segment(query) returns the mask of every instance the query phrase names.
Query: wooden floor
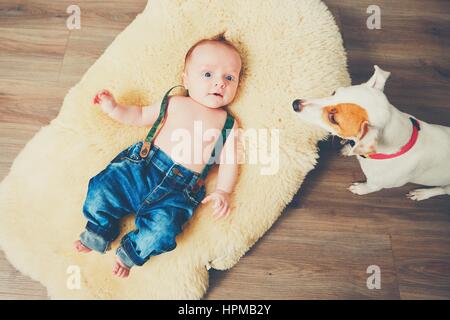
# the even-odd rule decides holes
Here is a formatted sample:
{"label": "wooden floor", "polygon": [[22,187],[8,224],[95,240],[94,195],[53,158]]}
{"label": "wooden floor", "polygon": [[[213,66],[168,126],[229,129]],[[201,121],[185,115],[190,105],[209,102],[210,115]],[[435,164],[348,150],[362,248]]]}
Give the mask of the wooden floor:
{"label": "wooden floor", "polygon": [[[320,144],[320,162],[316,169],[309,174],[301,190],[277,222],[234,268],[226,272],[210,271],[210,288],[206,299],[450,299],[450,197],[443,196],[417,203],[406,199],[405,194],[415,186],[410,185],[361,197],[353,195],[346,189],[352,181],[365,180],[356,160],[338,156],[338,145],[329,141]],[[0,0],[0,179],[4,178],[17,154],[34,134],[56,116],[65,95],[116,36],[145,6],[146,0],[106,1],[76,0],[82,11],[82,30],[69,31],[65,25],[67,16],[66,9],[74,1],[26,0]],[[367,9],[373,0],[325,0],[340,26],[348,54],[349,67],[354,84],[365,81],[372,72],[374,63],[393,73],[385,89],[391,102],[401,110],[412,114],[425,121],[450,126],[450,2],[446,0],[376,0],[381,9],[382,30],[366,29]],[[41,299],[47,297],[45,288],[16,271],[0,251],[0,299]],[[380,266],[381,273],[381,290],[368,290],[366,269],[372,265]]]}

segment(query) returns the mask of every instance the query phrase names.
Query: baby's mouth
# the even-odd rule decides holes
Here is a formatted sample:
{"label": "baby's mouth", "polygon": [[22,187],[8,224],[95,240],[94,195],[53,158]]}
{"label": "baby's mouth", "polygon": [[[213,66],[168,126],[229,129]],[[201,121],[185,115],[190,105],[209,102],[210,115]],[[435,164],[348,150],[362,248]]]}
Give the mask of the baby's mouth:
{"label": "baby's mouth", "polygon": [[219,93],[212,93],[209,95],[213,95],[223,98],[223,95]]}

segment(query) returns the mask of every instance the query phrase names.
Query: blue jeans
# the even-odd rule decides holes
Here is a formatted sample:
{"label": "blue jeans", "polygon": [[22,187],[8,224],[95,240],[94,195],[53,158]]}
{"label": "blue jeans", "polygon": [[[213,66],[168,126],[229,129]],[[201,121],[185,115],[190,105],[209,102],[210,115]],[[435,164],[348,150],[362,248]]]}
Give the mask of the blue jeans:
{"label": "blue jeans", "polygon": [[196,173],[173,161],[164,151],[153,145],[148,156],[143,159],[139,153],[143,143],[139,141],[119,153],[108,165],[104,170],[90,179],[87,194],[83,208],[84,215],[88,220],[85,231],[80,235],[81,242],[87,247],[104,254],[110,247],[111,242],[117,238],[120,232],[120,219],[131,213],[135,213],[135,229],[124,236],[116,253],[123,263],[130,268],[135,265],[141,266],[152,256],[172,250],[176,247],[176,236],[182,231],[182,227],[192,216],[194,210],[205,196],[206,191],[204,185],[195,186],[201,174]]}

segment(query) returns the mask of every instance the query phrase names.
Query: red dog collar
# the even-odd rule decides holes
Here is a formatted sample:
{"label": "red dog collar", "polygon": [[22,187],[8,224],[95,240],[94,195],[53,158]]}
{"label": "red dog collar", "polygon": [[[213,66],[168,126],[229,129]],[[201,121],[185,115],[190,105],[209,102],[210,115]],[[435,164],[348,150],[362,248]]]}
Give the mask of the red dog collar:
{"label": "red dog collar", "polygon": [[[411,149],[415,144],[417,140],[419,131],[420,131],[420,126],[419,122],[415,119],[411,117],[410,117],[413,127],[413,131],[410,139],[408,143],[403,146],[398,152],[391,154],[375,153],[367,155],[368,158],[372,159],[381,160],[394,158],[399,156],[405,153]],[[366,155],[361,157],[366,158]]]}

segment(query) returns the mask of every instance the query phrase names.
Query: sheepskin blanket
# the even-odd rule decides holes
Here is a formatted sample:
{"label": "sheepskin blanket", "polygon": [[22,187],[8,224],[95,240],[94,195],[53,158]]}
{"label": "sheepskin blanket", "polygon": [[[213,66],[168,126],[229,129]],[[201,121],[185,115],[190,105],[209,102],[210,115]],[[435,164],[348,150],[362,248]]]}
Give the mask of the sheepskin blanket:
{"label": "sheepskin blanket", "polygon": [[[274,222],[296,193],[306,175],[315,165],[317,158],[316,142],[324,137],[324,131],[298,121],[292,110],[292,100],[299,97],[316,97],[328,94],[337,87],[350,84],[341,35],[327,7],[320,0],[208,0],[153,0],[148,2],[146,9],[119,35],[76,85],[67,93],[58,116],[36,134],[18,155],[0,186],[0,244],[10,262],[20,271],[45,285],[51,298],[62,299],[200,299],[208,289],[208,268],[224,270],[231,268]],[[172,85],[180,84],[185,52],[198,40],[222,33],[241,51],[245,68],[237,98],[228,109],[236,118],[241,129],[243,154],[239,177],[231,203],[233,209],[228,219],[214,220],[211,203],[200,206],[177,240],[176,250],[151,258],[144,266],[133,268],[130,277],[125,280],[114,277],[111,272],[116,248],[122,235],[133,228],[134,215],[124,221],[121,235],[105,255],[75,253],[72,242],[78,238],[86,223],[82,210],[89,179],[103,169],[115,155],[127,146],[144,138],[149,128],[123,125],[111,119],[91,102],[97,90],[108,88],[121,103],[145,105],[157,101]],[[206,182],[208,194],[214,189],[217,173],[217,165]]]}

